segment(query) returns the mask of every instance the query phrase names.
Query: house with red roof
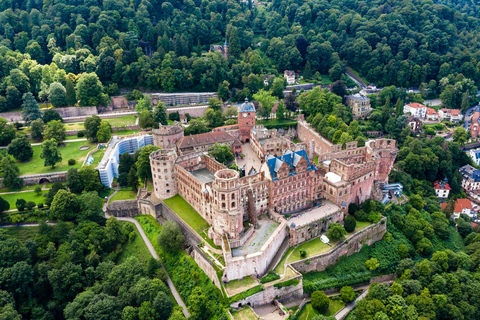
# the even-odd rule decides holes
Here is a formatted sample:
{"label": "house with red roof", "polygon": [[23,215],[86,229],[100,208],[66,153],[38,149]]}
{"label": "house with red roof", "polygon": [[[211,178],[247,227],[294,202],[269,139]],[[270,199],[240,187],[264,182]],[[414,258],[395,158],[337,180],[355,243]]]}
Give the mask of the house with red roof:
{"label": "house with red roof", "polygon": [[444,199],[448,198],[451,188],[448,183],[447,183],[444,181],[436,181],[435,180],[434,185],[435,192],[438,198]]}
{"label": "house with red roof", "polygon": [[427,120],[438,120],[439,116],[435,109],[428,107],[426,107],[426,116]]}
{"label": "house with red roof", "polygon": [[419,103],[409,103],[411,104],[406,104],[404,107],[404,114],[410,114],[415,117],[418,118],[422,119],[426,118],[427,111],[427,107],[426,106]]}
{"label": "house with red roof", "polygon": [[443,108],[439,110],[438,114],[441,121],[445,120],[454,122],[458,122],[462,120],[463,120],[464,116],[459,109],[449,109]]}
{"label": "house with red roof", "polygon": [[453,215],[452,216],[453,219],[458,219],[460,216],[460,214],[465,214],[469,216],[469,217],[473,217],[474,215],[472,202],[468,199],[457,199],[455,202],[455,206]]}

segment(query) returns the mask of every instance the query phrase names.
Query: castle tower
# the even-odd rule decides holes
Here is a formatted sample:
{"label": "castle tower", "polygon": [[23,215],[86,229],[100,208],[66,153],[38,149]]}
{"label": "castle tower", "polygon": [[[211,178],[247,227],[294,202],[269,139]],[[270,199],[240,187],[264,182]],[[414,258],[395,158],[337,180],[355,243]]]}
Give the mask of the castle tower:
{"label": "castle tower", "polygon": [[160,124],[158,129],[153,129],[153,133],[154,145],[163,148],[176,148],[176,142],[184,136],[184,128],[178,122],[173,125],[167,125],[165,126]]}
{"label": "castle tower", "polygon": [[238,122],[240,134],[239,138],[243,142],[250,142],[250,132],[251,128],[255,125],[255,120],[256,112],[255,108],[252,103],[249,102],[247,97],[244,102],[238,109]]}
{"label": "castle tower", "polygon": [[157,198],[163,200],[172,197],[178,193],[176,178],[175,167],[175,161],[177,157],[176,153],[174,149],[161,149],[150,154],[150,164],[151,164],[154,193]]}
{"label": "castle tower", "polygon": [[238,239],[240,233],[243,229],[243,207],[240,203],[240,193],[239,172],[231,169],[224,169],[216,172],[215,176],[215,180],[212,186],[214,194],[213,211],[213,227],[215,232],[220,235],[227,234],[230,239]]}

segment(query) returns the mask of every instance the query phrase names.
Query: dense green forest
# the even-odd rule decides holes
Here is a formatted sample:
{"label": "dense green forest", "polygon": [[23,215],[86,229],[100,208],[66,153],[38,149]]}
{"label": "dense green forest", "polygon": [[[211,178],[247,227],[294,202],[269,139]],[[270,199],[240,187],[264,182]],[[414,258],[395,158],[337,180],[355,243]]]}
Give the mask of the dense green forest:
{"label": "dense green forest", "polygon": [[[319,74],[328,75],[332,81],[342,79],[347,66],[357,70],[368,81],[381,86],[394,85],[400,87],[419,86],[425,90],[425,95],[436,95],[447,90],[448,107],[459,107],[465,94],[472,99],[480,80],[478,49],[479,26],[476,6],[467,6],[464,1],[363,1],[343,0],[331,1],[313,0],[305,2],[276,0],[252,7],[249,3],[239,3],[235,1],[218,1],[98,0],[20,0],[0,2],[0,110],[19,108],[23,93],[32,92],[39,101],[61,101],[59,107],[77,101],[78,105],[103,105],[109,100],[107,94],[119,93],[119,88],[139,87],[167,91],[196,90],[223,91],[228,98],[230,89],[239,98],[250,96],[263,87],[263,74],[280,74],[288,68],[305,74],[306,78],[318,78]],[[228,61],[219,52],[208,53],[211,44],[228,42]],[[68,99],[51,99],[59,95],[66,94]]]}

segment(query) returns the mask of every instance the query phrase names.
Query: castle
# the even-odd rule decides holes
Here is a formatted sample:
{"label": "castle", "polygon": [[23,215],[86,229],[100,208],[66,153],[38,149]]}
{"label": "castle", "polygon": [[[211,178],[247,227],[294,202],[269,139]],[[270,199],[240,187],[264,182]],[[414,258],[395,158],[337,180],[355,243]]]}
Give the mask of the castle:
{"label": "castle", "polygon": [[[183,127],[177,124],[153,130],[153,143],[163,148],[150,154],[153,182],[153,196],[161,201],[177,194],[181,195],[209,224],[208,237],[218,246],[222,247],[226,263],[222,281],[229,281],[253,274],[259,277],[263,275],[285,239],[289,239],[289,244],[294,245],[315,237],[328,229],[328,225],[333,222],[343,222],[344,215],[350,203],[360,204],[369,198],[375,181],[386,183],[398,151],[394,140],[388,139],[368,140],[364,147],[358,147],[356,142],[347,143],[345,150],[341,145],[335,145],[320,135],[299,116],[296,134],[301,143],[293,143],[293,137],[279,135],[276,129],[267,130],[264,126],[255,124],[255,107],[246,100],[238,109],[238,125],[222,127],[208,134],[184,137]],[[227,144],[234,153],[249,152],[245,159],[237,158],[237,164],[244,163],[245,175],[241,177],[239,172],[228,168],[208,155],[208,148],[215,143]],[[187,137],[191,148],[183,148]],[[259,233],[265,236],[262,240],[256,239]],[[290,221],[286,214],[295,216]]]}

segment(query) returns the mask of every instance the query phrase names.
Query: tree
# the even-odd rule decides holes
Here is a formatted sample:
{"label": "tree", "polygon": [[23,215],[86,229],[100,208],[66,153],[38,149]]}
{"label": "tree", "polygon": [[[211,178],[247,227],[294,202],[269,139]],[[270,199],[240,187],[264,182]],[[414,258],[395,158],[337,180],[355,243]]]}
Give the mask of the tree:
{"label": "tree", "polygon": [[284,120],[286,116],[286,108],[285,108],[282,100],[280,100],[277,106],[276,113],[276,119],[279,121]]}
{"label": "tree", "polygon": [[345,97],[346,93],[346,87],[343,81],[341,80],[336,80],[331,86],[331,92],[335,94],[343,99]]}
{"label": "tree", "polygon": [[106,142],[110,140],[112,135],[112,129],[110,123],[109,123],[106,121],[101,121],[96,137],[98,142]]}
{"label": "tree", "polygon": [[277,78],[276,78],[273,83],[271,89],[271,94],[276,97],[280,99],[284,97],[284,93],[282,92],[285,90],[285,86],[286,87],[284,78],[279,78],[281,77]]}
{"label": "tree", "polygon": [[63,184],[59,182],[54,182],[56,183],[53,183],[50,189],[47,194],[47,196],[45,200],[45,204],[48,206],[50,206],[52,202],[54,197],[59,190],[66,190],[66,188]]}
{"label": "tree", "polygon": [[234,156],[231,150],[228,146],[219,144],[220,143],[215,143],[209,150],[209,154],[214,157],[217,161],[221,163],[226,164],[234,160]]}
{"label": "tree", "polygon": [[10,205],[9,202],[4,199],[0,197],[0,213],[2,213],[9,210],[10,209]]}
{"label": "tree", "polygon": [[222,114],[220,110],[214,111],[214,109],[210,108],[208,109],[207,109],[204,116],[207,121],[208,121],[210,126],[212,127],[216,127],[223,126],[224,124],[224,122]]}
{"label": "tree", "polygon": [[65,126],[63,124],[60,120],[53,120],[49,122],[48,122],[43,135],[45,140],[51,140],[51,139],[56,141],[56,144],[59,144],[65,140],[66,138]]}
{"label": "tree", "polygon": [[139,178],[143,181],[147,179],[152,179],[152,176],[150,162],[149,157],[151,153],[155,151],[160,149],[159,147],[151,145],[148,145],[141,148],[139,154],[136,164],[137,174]]}
{"label": "tree", "polygon": [[407,258],[409,256],[409,252],[408,248],[405,244],[401,244],[399,245],[398,246],[398,253],[401,258]]}
{"label": "tree", "polygon": [[121,173],[128,173],[132,167],[133,165],[134,167],[135,162],[134,158],[127,152],[125,152],[120,155],[119,160],[118,172]]}
{"label": "tree", "polygon": [[380,265],[378,262],[379,261],[375,258],[371,258],[365,262],[365,266],[370,270],[373,271],[377,269]]}
{"label": "tree", "polygon": [[213,311],[209,303],[209,301],[200,287],[195,287],[190,295],[187,300],[188,310],[190,312],[192,319],[199,320],[205,320],[209,319]]}
{"label": "tree", "polygon": [[94,116],[88,117],[86,118],[84,122],[85,131],[85,135],[89,140],[96,141],[97,139],[97,133],[102,122],[101,118],[96,115],[92,115]]}
{"label": "tree", "polygon": [[[79,217],[82,220],[87,220],[98,222],[104,222],[103,214],[103,210],[102,209],[104,204],[104,200],[100,197],[98,195],[97,191],[92,191],[88,192],[84,191],[81,195],[78,196],[78,200],[80,208]],[[109,227],[104,230],[107,232],[111,225],[110,219],[115,219],[118,222],[114,217],[111,217],[107,222],[107,227]],[[108,239],[108,233],[107,236]]]}
{"label": "tree", "polygon": [[16,203],[16,209],[17,207],[18,211],[24,211],[26,204],[26,200],[19,198],[18,197],[16,201],[15,205]]}
{"label": "tree", "polygon": [[227,100],[230,96],[230,90],[229,88],[230,84],[228,81],[224,80],[223,82],[219,83],[217,91],[218,96],[223,100]]}
{"label": "tree", "polygon": [[43,135],[43,132],[45,125],[42,119],[37,119],[33,121],[30,126],[31,138],[35,140],[39,140],[42,139]]}
{"label": "tree", "polygon": [[291,93],[288,93],[283,101],[286,108],[291,112],[296,112],[298,109],[298,102],[294,94],[290,92]]}
{"label": "tree", "polygon": [[329,306],[329,299],[323,291],[314,291],[311,296],[311,304],[314,309],[321,313],[325,313],[328,310]]}
{"label": "tree", "polygon": [[340,291],[341,299],[346,303],[348,303],[356,299],[356,295],[352,287],[348,286],[343,286]]}
{"label": "tree", "polygon": [[404,103],[402,99],[398,99],[396,104],[395,107],[395,112],[397,117],[398,117],[404,114],[404,110],[403,112],[404,107]]}
{"label": "tree", "polygon": [[73,84],[73,81],[69,78],[71,77],[67,77],[66,84],[66,88],[65,86],[66,92],[66,104],[69,106],[73,106],[75,105],[77,101],[76,100],[75,88]]}
{"label": "tree", "polygon": [[328,227],[328,231],[327,236],[330,240],[335,241],[336,241],[343,238],[346,234],[346,232],[345,228],[341,225],[337,223],[331,223]]}
{"label": "tree", "polygon": [[143,110],[139,115],[139,126],[142,128],[152,128],[156,125],[155,124],[152,113],[150,110]]}
{"label": "tree", "polygon": [[260,112],[263,117],[269,118],[273,107],[275,102],[275,97],[274,97],[268,92],[262,89],[259,92],[253,95],[253,98],[261,104]]}
{"label": "tree", "polygon": [[47,109],[44,113],[43,115],[43,119],[45,123],[49,123],[50,121],[55,120],[63,121],[63,120],[59,113],[55,110],[51,109]]}
{"label": "tree", "polygon": [[312,74],[311,65],[309,61],[307,61],[305,65],[304,72],[303,71],[303,76],[305,80],[310,79],[312,78]]}
{"label": "tree", "polygon": [[1,175],[4,180],[2,181],[2,185],[5,187],[10,188],[19,186],[23,185],[23,179],[19,178],[19,170],[18,168],[11,157],[8,156],[1,159],[0,164]]}
{"label": "tree", "polygon": [[474,231],[473,230],[471,223],[467,222],[460,218],[457,224],[457,229],[460,235],[464,238]]}
{"label": "tree", "polygon": [[40,195],[42,192],[42,187],[39,185],[37,185],[34,190],[34,192],[38,195]]}
{"label": "tree", "polygon": [[232,27],[230,31],[230,34],[228,44],[228,55],[229,57],[238,58],[240,57],[241,50],[239,36],[238,37],[238,32],[236,27]]}
{"label": "tree", "polygon": [[33,95],[29,92],[28,92],[23,95],[22,112],[22,117],[26,124],[30,124],[33,121],[37,119],[41,119],[42,117],[42,113],[40,112],[38,104]]}
{"label": "tree", "polygon": [[138,100],[137,104],[135,107],[135,111],[139,114],[145,110],[151,111],[152,109],[152,103],[150,95],[145,95],[143,99]]}
{"label": "tree", "polygon": [[57,148],[57,141],[54,139],[50,139],[44,141],[41,146],[42,150],[40,156],[41,159],[44,159],[44,166],[51,166],[53,169],[55,166],[55,164],[62,161],[62,157],[60,152]]}
{"label": "tree", "polygon": [[165,292],[161,291],[157,293],[153,302],[153,306],[159,317],[159,319],[168,319],[172,312],[173,306],[172,300],[171,299]]}
{"label": "tree", "polygon": [[30,143],[25,134],[21,133],[18,133],[16,138],[11,142],[7,148],[7,153],[13,156],[16,160],[21,161],[26,161],[30,159],[33,155],[33,148],[32,148]]}
{"label": "tree", "polygon": [[49,89],[49,93],[48,98],[50,102],[53,106],[57,108],[60,107],[64,107],[67,105],[66,96],[66,90],[64,86],[60,83],[58,82],[54,82],[50,85]]}
{"label": "tree", "polygon": [[90,106],[107,105],[109,98],[104,92],[103,86],[98,77],[95,73],[86,73],[81,76],[76,85],[76,98],[78,102],[79,106]]}
{"label": "tree", "polygon": [[356,222],[355,218],[351,215],[349,215],[345,218],[344,227],[346,231],[346,232],[350,233],[354,231],[356,227]]}
{"label": "tree", "polygon": [[166,221],[162,228],[161,233],[157,237],[157,241],[162,250],[169,251],[175,251],[180,249],[184,246],[185,239],[178,225],[174,222],[170,221]]}
{"label": "tree", "polygon": [[153,119],[156,124],[159,123],[160,123],[163,125],[167,125],[168,123],[168,119],[166,111],[167,111],[165,105],[162,101],[159,101],[156,106],[153,113]]}
{"label": "tree", "polygon": [[221,103],[218,99],[214,98],[210,98],[208,102],[209,109],[210,108],[214,110],[212,111],[221,111],[222,104]]}
{"label": "tree", "polygon": [[80,207],[76,196],[72,193],[65,190],[59,190],[56,195],[55,195],[51,204],[50,209],[52,217],[65,221],[72,220],[76,217]]}
{"label": "tree", "polygon": [[132,167],[128,174],[128,184],[133,190],[137,190],[139,185],[139,184],[136,167],[134,166],[132,166]]}
{"label": "tree", "polygon": [[67,176],[66,187],[73,193],[81,193],[83,189],[83,184],[81,178],[81,176],[77,168],[70,168],[67,172]]}
{"label": "tree", "polygon": [[461,127],[457,127],[454,131],[453,136],[452,136],[454,141],[459,143],[460,145],[464,145],[466,141],[467,141],[469,136],[468,133],[463,126],[459,126]]}
{"label": "tree", "polygon": [[84,191],[88,192],[92,191],[96,191],[98,192],[102,190],[103,186],[100,181],[99,175],[98,171],[91,166],[83,166],[79,171],[81,178]]}

